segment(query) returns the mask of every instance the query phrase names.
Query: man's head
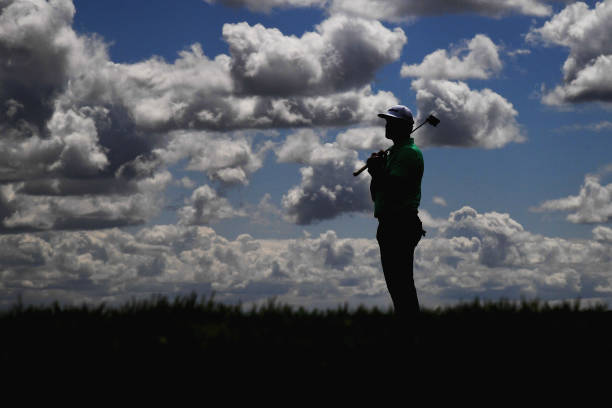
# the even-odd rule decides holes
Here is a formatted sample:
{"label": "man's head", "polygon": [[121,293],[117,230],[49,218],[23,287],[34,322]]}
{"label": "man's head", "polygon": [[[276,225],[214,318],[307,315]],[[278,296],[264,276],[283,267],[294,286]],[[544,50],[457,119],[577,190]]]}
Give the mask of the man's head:
{"label": "man's head", "polygon": [[414,121],[411,110],[407,107],[403,105],[394,105],[388,109],[386,113],[381,113],[377,115],[386,120],[386,138],[393,140],[394,142],[398,139],[409,136],[413,128]]}

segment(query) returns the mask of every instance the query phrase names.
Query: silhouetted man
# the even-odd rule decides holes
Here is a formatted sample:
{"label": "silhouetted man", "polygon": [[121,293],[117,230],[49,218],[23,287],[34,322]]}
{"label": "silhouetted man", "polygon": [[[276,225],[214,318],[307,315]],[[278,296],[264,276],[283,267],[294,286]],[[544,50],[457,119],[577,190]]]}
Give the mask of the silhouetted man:
{"label": "silhouetted man", "polygon": [[421,238],[425,233],[418,215],[418,209],[421,197],[421,182],[424,170],[423,155],[410,136],[414,122],[410,109],[402,105],[395,105],[377,116],[386,119],[385,137],[392,140],[394,144],[387,154],[382,151],[372,154],[368,161],[368,171],[372,177],[370,188],[372,200],[374,201],[374,215],[379,221],[376,237],[379,244],[383,271],[387,286],[394,305],[395,313],[399,316],[404,329],[409,330],[414,328],[420,310],[413,276],[413,261],[415,248]]}

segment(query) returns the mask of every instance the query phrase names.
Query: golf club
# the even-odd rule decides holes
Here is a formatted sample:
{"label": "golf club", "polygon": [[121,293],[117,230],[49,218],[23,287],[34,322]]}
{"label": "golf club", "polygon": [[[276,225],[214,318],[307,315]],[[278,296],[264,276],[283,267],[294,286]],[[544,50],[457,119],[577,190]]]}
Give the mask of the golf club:
{"label": "golf club", "polygon": [[[440,120],[433,115],[431,113],[424,121],[410,132],[411,135],[413,133],[426,123],[428,123],[433,126],[436,127],[440,122]],[[366,164],[360,169],[354,172],[353,171],[353,176],[357,176],[358,175],[362,172],[367,169],[368,165]],[[384,154],[388,153],[391,148],[391,147],[384,151]]]}

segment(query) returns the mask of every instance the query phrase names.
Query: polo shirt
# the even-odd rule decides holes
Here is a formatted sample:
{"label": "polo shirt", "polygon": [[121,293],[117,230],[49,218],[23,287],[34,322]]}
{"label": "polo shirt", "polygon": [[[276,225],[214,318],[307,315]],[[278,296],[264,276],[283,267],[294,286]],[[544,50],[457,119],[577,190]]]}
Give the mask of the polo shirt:
{"label": "polo shirt", "polygon": [[421,198],[421,183],[424,170],[424,164],[422,152],[414,143],[414,138],[406,138],[394,144],[387,155],[384,171],[380,176],[384,180],[372,180],[376,184],[374,202],[374,216],[378,218],[389,215],[399,215],[416,211],[419,206]]}

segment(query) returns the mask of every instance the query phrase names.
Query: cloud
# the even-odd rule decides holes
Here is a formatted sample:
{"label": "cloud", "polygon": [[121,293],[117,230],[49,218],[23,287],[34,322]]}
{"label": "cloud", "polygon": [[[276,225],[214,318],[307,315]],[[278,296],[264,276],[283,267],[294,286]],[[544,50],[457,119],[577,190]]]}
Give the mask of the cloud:
{"label": "cloud", "polygon": [[71,1],[5,1],[0,12],[0,54],[6,63],[0,69],[2,80],[0,90],[3,106],[0,112],[0,140],[2,196],[0,207],[0,232],[59,229],[98,228],[141,223],[158,212],[162,203],[160,193],[172,177],[147,153],[163,138],[152,131],[146,138],[134,125],[120,103],[112,106],[101,98],[92,98],[97,90],[112,87],[92,86],[110,66],[106,46],[99,38],[76,35],[71,26],[75,10]]}
{"label": "cloud", "polygon": [[176,185],[180,186],[187,189],[193,189],[195,186],[195,182],[188,177],[185,176],[179,180],[175,181]]}
{"label": "cloud", "polygon": [[466,1],[452,0],[432,0],[425,2],[414,0],[203,0],[209,4],[219,3],[233,7],[246,7],[253,11],[267,13],[277,8],[312,7],[326,8],[331,15],[340,14],[396,22],[405,21],[418,16],[438,15],[455,13],[460,14],[469,13],[482,15],[497,18],[511,14],[520,14],[540,17],[550,15],[552,10],[545,0],[508,0],[504,1],[488,0],[470,0]]}
{"label": "cloud", "polygon": [[302,177],[300,185],[292,187],[282,198],[282,205],[286,212],[290,221],[303,225],[322,220],[333,218],[343,213],[354,212],[371,211],[372,207],[369,190],[369,177],[352,177],[352,172],[364,164],[359,160],[355,151],[344,148],[335,142],[322,144],[319,135],[309,130],[302,130],[288,136],[285,142],[276,149],[277,161],[287,163],[298,163],[306,166],[300,169]]}
{"label": "cloud", "polygon": [[218,181],[226,185],[248,185],[250,175],[261,168],[266,154],[272,146],[272,142],[268,141],[253,148],[253,135],[237,132],[230,134],[220,134],[212,132],[198,131],[177,131],[172,134],[172,140],[167,146],[153,151],[165,164],[173,164],[185,158],[189,159],[186,166],[186,170],[205,172],[211,180]]}
{"label": "cloud", "polygon": [[[403,65],[401,71],[403,77],[415,76],[419,78],[412,81],[411,86],[416,93],[418,111],[417,122],[422,122],[427,115],[434,113],[445,125],[434,129],[427,127],[423,129],[422,146],[459,146],[463,147],[500,148],[511,142],[522,142],[526,139],[515,118],[518,114],[511,103],[500,95],[487,88],[480,91],[470,89],[466,83],[460,81],[454,82],[447,79],[463,79],[472,78],[487,79],[501,70],[502,66],[498,53],[498,48],[486,35],[477,34],[465,47],[454,50],[450,58],[445,50],[438,50],[426,56],[420,65]],[[460,56],[461,52],[468,50],[467,54]]]}
{"label": "cloud", "polygon": [[282,212],[275,204],[271,202],[272,198],[269,193],[265,193],[259,203],[252,209],[248,212],[252,222],[255,224],[266,225],[270,225],[274,222],[278,222],[282,217]]}
{"label": "cloud", "polygon": [[207,185],[203,185],[193,191],[191,197],[185,200],[186,206],[181,208],[178,212],[180,225],[207,225],[225,218],[242,217],[247,215],[242,211],[234,209],[226,198],[219,197],[215,191]]}
{"label": "cloud", "polygon": [[445,207],[447,206],[446,200],[442,197],[436,196],[434,196],[432,200],[435,204]]}
{"label": "cloud", "polygon": [[408,65],[403,63],[400,73],[402,77],[414,77],[434,79],[466,79],[470,78],[487,79],[501,71],[502,65],[498,53],[498,47],[486,35],[478,34],[463,46],[452,50],[450,57],[446,50],[440,49],[426,56],[420,64]]}
{"label": "cloud", "polygon": [[530,209],[535,212],[556,211],[567,211],[572,213],[567,216],[567,220],[573,223],[605,223],[612,220],[612,183],[605,186],[601,185],[601,176],[596,174],[587,174],[578,195],[543,202],[538,206]]}
{"label": "cloud", "polygon": [[[380,91],[373,94],[369,85],[377,69],[398,58],[406,39],[402,29],[389,30],[377,22],[336,17],[326,20],[316,27],[318,31],[306,33],[300,38],[284,35],[277,29],[269,29],[260,25],[250,26],[246,23],[224,24],[223,36],[229,45],[231,56],[221,54],[212,59],[204,55],[201,46],[197,43],[179,53],[179,57],[171,64],[158,57],[134,64],[100,64],[71,87],[71,96],[79,100],[90,100],[98,104],[121,103],[137,126],[149,130],[166,131],[178,129],[194,129],[223,131],[242,129],[311,126],[332,126],[362,122],[365,111],[384,106],[395,98],[390,92]],[[383,43],[374,42],[371,38],[381,38]]]}
{"label": "cloud", "polygon": [[268,13],[272,11],[272,9],[279,8],[294,8],[307,7],[324,7],[328,0],[205,0],[203,1],[209,4],[214,4],[218,2],[231,7],[246,7],[252,11]]}
{"label": "cloud", "polygon": [[360,127],[350,128],[338,134],[336,138],[336,141],[339,146],[346,149],[360,150],[373,151],[384,150],[392,145],[392,141],[386,138],[383,125],[376,127]]}
{"label": "cloud", "polygon": [[[84,81],[83,86],[76,89],[73,94],[80,100],[91,98],[98,103],[120,102],[129,112],[137,126],[148,129],[169,130],[179,128],[203,127],[211,123],[218,123],[239,115],[239,104],[232,105],[232,96],[234,85],[230,73],[230,57],[222,54],[213,59],[208,58],[203,52],[200,45],[196,43],[189,48],[179,52],[179,57],[171,64],[157,56],[135,64],[112,64],[108,62],[88,81]],[[91,93],[92,86],[96,93]]]}
{"label": "cloud", "polygon": [[12,101],[14,107],[22,108],[6,111],[10,123],[15,123],[21,120],[29,123],[38,131],[44,131],[45,122],[53,114],[53,98],[64,88],[70,63],[70,52],[77,38],[68,28],[72,21],[75,10],[71,0],[59,0],[52,3],[41,0],[31,1],[3,1],[0,17],[0,52],[5,62],[0,68],[0,75],[2,82],[0,89],[0,101]]}
{"label": "cloud", "polygon": [[299,95],[324,95],[362,87],[370,82],[379,68],[398,59],[402,48],[406,41],[406,36],[401,28],[390,30],[377,21],[350,18],[343,16],[333,16],[316,26],[316,32],[308,32],[299,37],[283,35],[278,29],[265,27],[259,24],[251,26],[247,23],[225,24],[223,28],[224,39],[228,43],[231,56],[231,72],[239,92],[249,95],[274,95],[278,96]]}
{"label": "cloud", "polygon": [[[42,231],[47,230],[70,229],[92,229],[141,224],[158,214],[163,206],[163,192],[173,177],[166,171],[160,171],[147,178],[142,179],[134,183],[134,191],[130,194],[113,194],[109,195],[87,194],[76,196],[69,196],[41,194],[27,194],[25,183],[7,184],[0,187],[0,216],[2,220],[0,226],[0,232]],[[48,185],[44,182],[44,187],[52,189],[55,184]]]}
{"label": "cloud", "polygon": [[593,232],[594,238],[598,241],[604,241],[602,242],[612,243],[612,229],[607,227],[601,226],[599,226],[595,228],[594,227]]}
{"label": "cloud", "polygon": [[377,270],[376,245],[372,240],[338,238],[332,230],[313,238],[307,237],[290,240],[257,240],[244,233],[233,240],[228,240],[216,234],[214,230],[203,226],[159,225],[133,234],[115,229],[99,231],[57,232],[41,235],[25,234],[0,237],[0,262],[3,272],[0,301],[4,305],[14,302],[17,293],[22,293],[24,302],[35,303],[57,300],[63,303],[100,302],[114,303],[158,293],[188,293],[195,290],[205,295],[215,291],[215,300],[233,302],[265,301],[272,295],[281,300],[312,307],[314,305],[335,307],[347,298],[384,299],[384,280]]}
{"label": "cloud", "polygon": [[[27,304],[58,300],[63,303],[100,302],[115,303],[149,296],[155,293],[184,294],[195,290],[203,295],[215,291],[215,299],[226,302],[261,302],[273,296],[282,302],[309,307],[334,307],[347,301],[352,306],[366,304],[387,307],[390,302],[380,265],[379,249],[375,239],[342,238],[334,231],[284,240],[256,239],[245,233],[229,241],[207,226],[157,225],[131,233],[117,229],[14,234],[0,236],[0,303],[5,307],[13,303],[20,292]],[[525,297],[546,300],[584,299],[609,299],[612,282],[609,272],[612,265],[610,228],[600,226],[593,230],[594,240],[563,239],[531,233],[507,214],[492,212],[481,213],[467,206],[450,213],[435,238],[428,234],[418,245],[415,255],[415,281],[421,301],[430,307],[474,298],[497,299],[501,296],[515,300]]]}
{"label": "cloud", "polygon": [[543,96],[542,100],[545,104],[554,105],[583,102],[596,101],[610,102],[612,98],[612,81],[609,74],[612,65],[612,46],[609,40],[612,30],[612,2],[608,1],[597,2],[592,10],[584,2],[577,2],[569,5],[555,15],[541,27],[531,29],[526,38],[528,42],[549,45],[559,45],[570,48],[569,55],[563,66],[563,84],[556,87],[551,91]]}
{"label": "cloud", "polygon": [[[401,29],[389,30],[377,22],[333,17],[320,24],[315,31],[298,38],[282,35],[279,31],[239,24],[226,26],[230,48],[237,54],[208,58],[197,43],[181,51],[173,63],[156,56],[133,64],[114,63],[109,57],[107,44],[98,36],[77,35],[71,26],[75,8],[71,1],[14,0],[4,2],[0,12],[0,55],[6,63],[1,66],[0,104],[0,180],[3,190],[0,206],[0,233],[56,229],[101,228],[145,222],[161,210],[163,188],[170,182],[167,165],[188,157],[188,169],[203,171],[214,181],[227,185],[246,185],[251,174],[260,168],[269,144],[254,146],[249,138],[233,134],[215,133],[246,129],[271,129],[279,127],[327,126],[373,123],[378,119],[372,113],[398,102],[391,92],[372,92],[369,82],[379,67],[398,58],[406,37]],[[289,44],[295,40],[307,51],[305,63],[312,57],[316,64],[330,63],[347,77],[333,77],[330,73],[310,78],[313,92],[297,87],[295,94],[276,95],[274,90],[263,87],[246,92],[247,73],[240,71],[254,60],[262,62],[254,72],[257,81],[281,68],[286,61],[277,66],[267,40],[271,36]],[[262,34],[251,41],[248,49],[241,48],[237,42],[243,34]],[[373,47],[370,34],[384,39],[385,47]],[[352,53],[355,47],[369,51],[365,53]],[[313,48],[304,47],[312,39]],[[200,137],[210,144],[198,141]]]}
{"label": "cloud", "polygon": [[[267,84],[262,78],[252,77],[258,82],[257,88],[247,92],[241,84],[249,79],[239,72],[241,62],[226,55],[219,55],[213,60],[204,55],[199,44],[193,44],[190,49],[182,51],[172,64],[157,57],[135,64],[113,64],[108,61],[99,68],[95,68],[86,76],[89,80],[77,81],[71,87],[70,98],[102,105],[117,104],[124,109],[137,129],[166,133],[170,131],[193,129],[215,131],[310,126],[332,126],[364,122],[364,113],[374,108],[380,108],[395,100],[392,93],[383,91],[373,93],[366,77],[349,85],[339,83],[313,84],[307,95],[303,77],[298,74],[295,88],[287,82],[280,81],[283,75],[293,75],[284,67],[264,62],[266,73],[275,79]],[[241,51],[255,58],[266,58],[265,47],[270,47],[263,39],[261,43],[252,41],[251,48]],[[274,95],[274,88],[279,85],[286,87],[282,95]],[[351,61],[357,66],[367,66],[363,61]],[[356,80],[361,75],[351,71],[352,79]],[[322,41],[321,47],[330,48],[330,44]],[[384,62],[378,61],[371,63],[381,67]],[[232,32],[237,36],[240,29],[234,28]],[[163,141],[151,140],[159,146]],[[336,84],[344,88],[333,89]],[[270,29],[282,36],[278,30]]]}
{"label": "cloud", "polygon": [[584,124],[577,124],[564,126],[555,130],[560,132],[569,131],[573,131],[584,130],[596,132],[612,130],[612,122],[604,120],[596,123]]}
{"label": "cloud", "polygon": [[519,55],[527,55],[531,54],[531,50],[527,49],[518,49],[514,50],[506,51],[506,54],[512,57],[515,57]]}
{"label": "cloud", "polygon": [[[314,32],[305,33],[301,38],[283,35],[279,30],[239,23],[224,25],[224,35],[232,54],[208,58],[197,43],[182,51],[174,62],[168,63],[158,56],[133,64],[117,64],[109,60],[106,43],[96,37],[78,36],[71,27],[74,8],[71,2],[37,2],[15,1],[2,10],[0,22],[0,53],[11,62],[11,69],[2,75],[9,80],[2,90],[4,119],[13,128],[20,123],[24,131],[42,133],[54,111],[82,111],[86,106],[97,110],[96,125],[100,145],[114,150],[118,128],[135,135],[138,140],[134,145],[150,149],[167,141],[163,136],[167,131],[179,129],[228,130],[236,129],[349,124],[360,123],[367,108],[385,106],[394,98],[390,92],[372,93],[369,84],[378,68],[398,58],[406,39],[402,29],[389,30],[378,22],[334,17],[323,21]],[[283,52],[278,52],[278,42],[283,45]],[[35,71],[36,67],[45,67],[44,72]]]}
{"label": "cloud", "polygon": [[4,268],[34,268],[45,264],[49,259],[53,249],[45,240],[30,234],[17,234],[2,237],[2,246],[0,246],[0,258]]}
{"label": "cloud", "polygon": [[477,14],[496,18],[510,14],[520,14],[540,17],[549,15],[552,10],[544,1],[534,0],[510,0],[506,1],[486,0],[470,0],[466,1],[454,0],[431,0],[426,2],[415,0],[332,0],[329,9],[330,13],[341,13],[396,22],[408,20],[413,17],[457,13],[461,14],[468,13]]}
{"label": "cloud", "polygon": [[432,112],[442,121],[442,125],[435,128],[423,127],[421,138],[423,146],[444,146],[477,147],[489,149],[502,147],[511,142],[519,143],[526,140],[520,127],[516,120],[517,113],[512,104],[500,95],[489,89],[479,91],[470,89],[466,83],[441,80],[418,79],[413,81],[411,87],[415,90],[418,109],[417,122],[421,121]]}
{"label": "cloud", "polygon": [[436,271],[417,279],[417,287],[423,287],[440,296],[462,297],[468,299],[478,292],[481,297],[496,299],[502,296],[516,299],[522,296],[544,299],[598,298],[611,283],[606,271],[611,265],[608,243],[583,240],[570,240],[546,237],[528,232],[507,214],[494,212],[481,214],[469,207],[464,207],[450,214],[447,225],[440,229],[441,236],[434,239],[426,239],[417,247],[416,270]]}
{"label": "cloud", "polygon": [[581,70],[577,73],[575,78],[562,86],[558,86],[543,96],[542,100],[545,104],[552,105],[558,105],[566,103],[575,103],[596,101],[607,102],[612,102],[612,82],[609,77],[609,73],[612,69],[612,54],[599,56],[593,61],[589,63]]}
{"label": "cloud", "polygon": [[422,222],[425,228],[440,228],[448,224],[446,219],[432,217],[430,213],[426,210],[422,208],[419,208],[418,215]]}
{"label": "cloud", "polygon": [[[7,1],[0,13],[0,54],[7,63],[0,68],[1,85],[0,96],[4,106],[0,114],[0,131],[3,135],[0,144],[3,160],[0,178],[5,182],[42,175],[70,176],[75,170],[86,176],[99,173],[111,164],[100,142],[95,122],[107,113],[101,108],[94,108],[58,106],[57,99],[65,90],[79,60],[106,53],[104,46],[96,40],[77,36],[70,27],[75,10],[71,1],[50,2],[38,1]],[[89,54],[82,50],[85,44],[89,45]]]}
{"label": "cloud", "polygon": [[441,229],[441,235],[447,238],[462,237],[468,237],[472,240],[470,244],[479,245],[479,262],[490,267],[501,266],[506,264],[516,262],[516,260],[510,257],[515,255],[511,249],[513,238],[523,233],[523,227],[518,223],[510,218],[509,214],[502,214],[495,212],[484,214],[480,214],[472,208],[466,206],[459,210],[452,212],[449,217],[447,225]]}

